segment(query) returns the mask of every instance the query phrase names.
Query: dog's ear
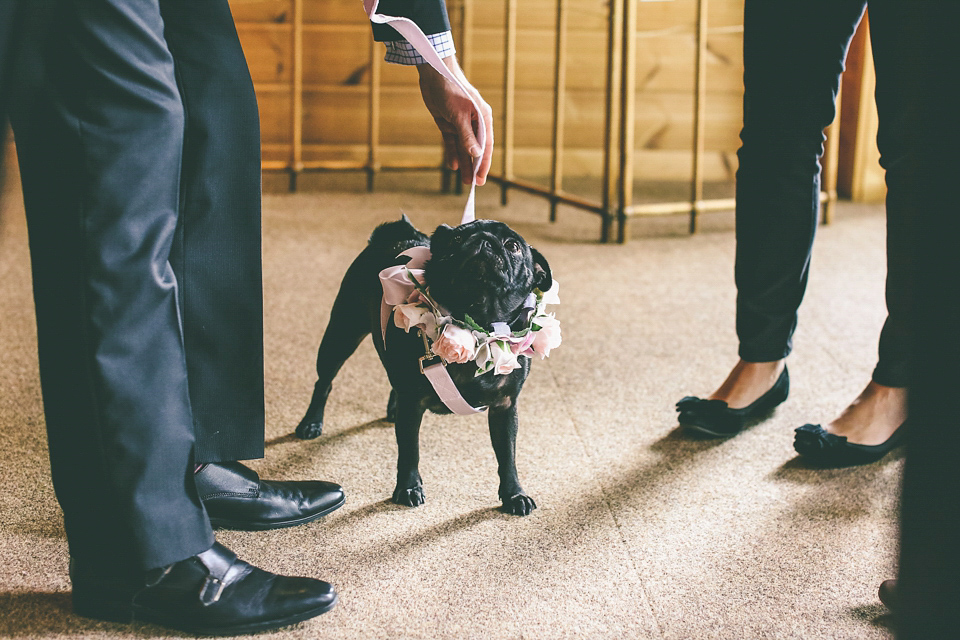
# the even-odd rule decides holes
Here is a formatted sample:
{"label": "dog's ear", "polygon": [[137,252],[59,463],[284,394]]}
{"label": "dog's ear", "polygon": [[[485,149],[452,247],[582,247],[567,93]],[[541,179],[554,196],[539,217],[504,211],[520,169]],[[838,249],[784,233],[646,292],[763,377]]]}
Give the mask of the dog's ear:
{"label": "dog's ear", "polygon": [[453,228],[445,224],[441,224],[434,232],[430,239],[431,250],[435,252],[441,248],[445,244],[449,242],[453,234]]}
{"label": "dog's ear", "polygon": [[551,270],[544,256],[531,246],[530,248],[534,263],[534,276],[533,287],[543,292],[548,291],[553,284]]}

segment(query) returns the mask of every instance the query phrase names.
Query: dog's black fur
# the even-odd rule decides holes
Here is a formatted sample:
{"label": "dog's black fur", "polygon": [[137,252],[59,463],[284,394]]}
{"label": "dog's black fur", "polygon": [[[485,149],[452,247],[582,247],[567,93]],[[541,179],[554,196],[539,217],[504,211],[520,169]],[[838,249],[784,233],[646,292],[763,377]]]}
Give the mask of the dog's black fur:
{"label": "dog's black fur", "polygon": [[[380,316],[382,289],[378,276],[381,270],[408,260],[397,254],[416,246],[429,246],[432,256],[425,266],[425,279],[433,298],[461,321],[467,313],[482,327],[489,328],[495,322],[508,322],[518,331],[527,320],[521,309],[532,289],[549,290],[553,281],[547,261],[504,223],[482,219],[453,228],[442,224],[429,239],[404,216],[401,220],[380,225],[346,273],[318,352],[316,382],[311,403],[295,434],[306,440],[321,435],[326,404],[334,377],[367,334],[371,334],[393,389],[388,406],[388,419],[394,418],[398,450],[397,485],[392,497],[395,503],[416,507],[425,501],[419,470],[419,431],[423,412],[450,413],[419,369],[419,358],[424,355],[423,342],[416,331],[405,332],[389,321],[386,333],[386,349],[381,335]],[[515,444],[518,425],[517,397],[530,370],[529,358],[520,357],[521,367],[504,376],[488,372],[475,377],[476,363],[451,364],[446,367],[465,400],[475,407],[487,406],[489,428],[500,475],[499,496],[507,513],[527,515],[537,506],[520,485],[515,466]]]}

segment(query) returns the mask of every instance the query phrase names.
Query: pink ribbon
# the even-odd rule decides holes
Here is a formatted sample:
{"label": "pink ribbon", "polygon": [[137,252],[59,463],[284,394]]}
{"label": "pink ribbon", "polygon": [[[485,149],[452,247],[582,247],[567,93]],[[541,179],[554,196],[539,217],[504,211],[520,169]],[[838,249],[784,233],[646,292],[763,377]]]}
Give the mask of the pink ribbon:
{"label": "pink ribbon", "polygon": [[404,37],[432,67],[444,77],[458,86],[471,101],[478,119],[478,133],[477,138],[481,148],[480,158],[474,158],[472,183],[460,225],[475,220],[475,200],[476,182],[480,164],[486,145],[486,136],[484,119],[478,105],[467,88],[446,66],[431,44],[428,38],[415,23],[407,18],[391,16],[377,13],[379,0],[363,0],[364,9],[371,21],[376,24],[388,24]]}
{"label": "pink ribbon", "polygon": [[[400,253],[397,257],[404,256],[411,257],[406,264],[389,267],[381,271],[379,275],[383,290],[381,309],[381,329],[385,347],[386,328],[395,305],[405,304],[416,287],[409,277],[413,276],[422,282],[423,267],[432,255],[428,247],[415,247]],[[423,368],[424,374],[444,404],[456,414],[465,415],[482,412],[485,408],[476,409],[463,398],[442,361]]]}
{"label": "pink ribbon", "polygon": [[[408,18],[389,16],[377,13],[379,0],[363,0],[364,9],[371,21],[376,24],[388,24],[404,37],[437,72],[460,88],[470,100],[478,119],[478,142],[481,148],[481,159],[486,145],[486,133],[483,115],[469,90],[445,65],[421,29]],[[423,266],[430,257],[430,250],[425,247],[415,247],[399,254],[412,258],[407,264],[386,268],[379,273],[384,293],[381,306],[381,330],[385,345],[386,327],[394,306],[407,302],[415,287],[409,276],[422,278]],[[460,394],[442,362],[423,368],[426,376],[444,404],[454,412],[460,414],[476,413],[485,410],[472,407]],[[473,164],[472,183],[460,225],[475,221],[475,198],[476,184],[480,163],[477,157]]]}
{"label": "pink ribbon", "polygon": [[411,280],[408,271],[415,277],[422,278],[423,267],[432,255],[428,247],[414,247],[398,254],[398,258],[403,255],[411,258],[406,264],[389,267],[381,271],[379,275],[383,290],[383,295],[381,307],[381,327],[384,344],[387,324],[394,306],[405,303],[416,287]]}

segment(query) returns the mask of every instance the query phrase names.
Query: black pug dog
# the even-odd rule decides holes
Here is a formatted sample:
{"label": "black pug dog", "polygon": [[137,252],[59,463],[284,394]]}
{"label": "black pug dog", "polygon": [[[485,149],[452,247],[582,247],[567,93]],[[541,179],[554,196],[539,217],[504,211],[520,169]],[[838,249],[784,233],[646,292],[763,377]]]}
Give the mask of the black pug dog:
{"label": "black pug dog", "polygon": [[[386,349],[381,333],[381,302],[383,291],[379,277],[381,270],[408,261],[398,254],[413,247],[429,247],[431,256],[422,273],[432,298],[460,322],[467,319],[488,330],[495,323],[508,323],[513,331],[522,331],[530,315],[523,312],[533,291],[547,292],[552,285],[551,271],[544,257],[504,223],[481,219],[453,228],[441,224],[430,238],[417,230],[404,215],[401,220],[380,225],[345,275],[317,354],[317,380],[308,410],[295,432],[302,439],[314,439],[322,433],[325,406],[336,374],[365,337],[370,333],[392,386],[387,412],[389,420],[393,419],[398,446],[397,482],[392,501],[412,507],[425,502],[419,470],[419,431],[424,411],[451,414],[421,371],[419,362],[425,351],[423,341],[416,329],[406,332],[390,321],[386,330]],[[447,369],[464,399],[474,407],[487,407],[489,428],[498,464],[499,494],[505,512],[527,516],[537,506],[519,484],[515,461],[515,444],[518,426],[517,398],[530,369],[530,358],[518,357],[519,367],[504,375],[490,371],[478,376],[475,361],[447,364]]]}

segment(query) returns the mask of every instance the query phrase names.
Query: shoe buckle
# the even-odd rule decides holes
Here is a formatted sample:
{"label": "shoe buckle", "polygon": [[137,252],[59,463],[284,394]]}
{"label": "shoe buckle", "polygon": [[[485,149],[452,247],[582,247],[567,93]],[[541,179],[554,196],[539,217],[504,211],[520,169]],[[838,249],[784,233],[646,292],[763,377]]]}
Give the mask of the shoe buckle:
{"label": "shoe buckle", "polygon": [[205,580],[201,588],[199,596],[200,601],[203,606],[210,606],[218,601],[226,584],[223,581],[212,575],[208,575]]}

